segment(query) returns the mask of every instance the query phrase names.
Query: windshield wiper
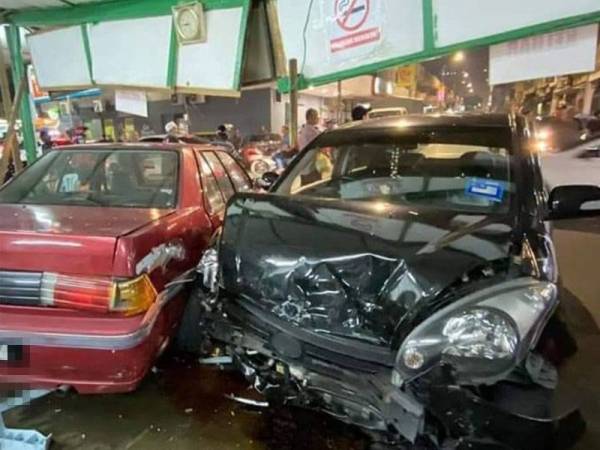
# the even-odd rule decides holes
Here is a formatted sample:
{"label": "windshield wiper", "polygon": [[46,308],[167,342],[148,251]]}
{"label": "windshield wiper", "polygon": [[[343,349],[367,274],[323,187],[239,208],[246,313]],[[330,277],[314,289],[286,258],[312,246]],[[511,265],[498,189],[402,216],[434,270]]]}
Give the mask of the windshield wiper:
{"label": "windshield wiper", "polygon": [[96,194],[92,193],[89,193],[85,198],[85,200],[90,202],[95,205],[102,206],[109,206],[109,202],[105,200],[100,199]]}

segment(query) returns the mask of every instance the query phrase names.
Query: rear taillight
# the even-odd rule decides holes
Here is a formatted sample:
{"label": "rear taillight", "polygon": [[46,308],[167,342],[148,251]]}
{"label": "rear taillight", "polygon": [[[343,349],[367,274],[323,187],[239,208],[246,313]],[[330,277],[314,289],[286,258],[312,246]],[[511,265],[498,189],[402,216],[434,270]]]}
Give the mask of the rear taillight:
{"label": "rear taillight", "polygon": [[157,293],[149,278],[145,274],[132,280],[122,281],[99,277],[73,276],[49,273],[44,273],[42,280],[42,291],[41,300],[43,305],[104,313],[117,312],[126,315],[133,315],[141,313],[149,309],[152,304],[156,301]]}

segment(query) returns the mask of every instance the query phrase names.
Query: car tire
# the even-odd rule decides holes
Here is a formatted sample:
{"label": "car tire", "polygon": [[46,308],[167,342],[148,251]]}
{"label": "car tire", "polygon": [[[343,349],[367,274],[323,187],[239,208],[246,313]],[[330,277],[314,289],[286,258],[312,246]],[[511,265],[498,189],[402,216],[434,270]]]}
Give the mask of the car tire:
{"label": "car tire", "polygon": [[209,352],[210,344],[210,340],[206,332],[205,320],[205,311],[204,302],[206,299],[206,294],[200,286],[195,286],[192,290],[186,304],[182,317],[174,345],[176,350],[185,353],[197,355],[204,355]]}

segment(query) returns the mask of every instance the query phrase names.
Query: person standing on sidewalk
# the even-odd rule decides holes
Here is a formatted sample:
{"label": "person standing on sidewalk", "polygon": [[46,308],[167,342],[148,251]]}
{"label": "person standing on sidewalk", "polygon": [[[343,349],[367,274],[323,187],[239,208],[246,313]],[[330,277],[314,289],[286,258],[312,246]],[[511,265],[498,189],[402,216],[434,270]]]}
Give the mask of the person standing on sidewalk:
{"label": "person standing on sidewalk", "polygon": [[318,125],[320,120],[318,112],[314,109],[307,109],[306,116],[306,123],[302,127],[298,135],[298,145],[299,151],[303,149],[318,136],[322,132]]}

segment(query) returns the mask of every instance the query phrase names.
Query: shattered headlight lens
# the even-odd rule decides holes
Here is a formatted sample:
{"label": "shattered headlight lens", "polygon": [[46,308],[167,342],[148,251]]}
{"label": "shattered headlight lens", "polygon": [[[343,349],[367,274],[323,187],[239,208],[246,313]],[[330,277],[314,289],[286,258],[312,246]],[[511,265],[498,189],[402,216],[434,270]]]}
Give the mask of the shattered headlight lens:
{"label": "shattered headlight lens", "polygon": [[516,350],[519,338],[516,329],[510,320],[491,310],[479,309],[469,310],[449,319],[445,324],[442,334],[449,344],[443,351],[444,355],[467,358],[502,359],[512,358]]}
{"label": "shattered headlight lens", "polygon": [[516,280],[467,296],[433,315],[414,330],[404,342],[399,351],[396,368],[403,381],[415,378],[439,364],[451,365],[458,382],[473,383],[492,382],[510,372],[527,354],[536,343],[542,330],[557,304],[557,292],[554,284],[529,278]]}

